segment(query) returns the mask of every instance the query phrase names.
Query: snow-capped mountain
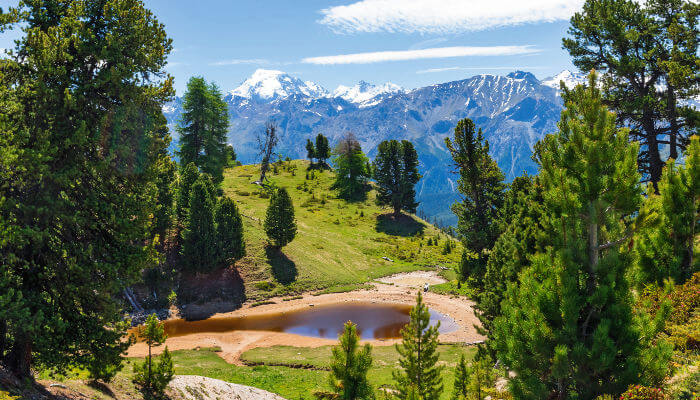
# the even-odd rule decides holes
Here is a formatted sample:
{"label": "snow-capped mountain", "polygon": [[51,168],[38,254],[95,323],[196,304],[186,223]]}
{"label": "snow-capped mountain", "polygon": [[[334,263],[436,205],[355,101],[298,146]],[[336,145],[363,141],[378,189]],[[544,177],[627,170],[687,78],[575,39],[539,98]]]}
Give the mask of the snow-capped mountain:
{"label": "snow-capped mountain", "polygon": [[258,69],[237,88],[229,92],[230,97],[239,97],[247,99],[256,99],[269,100],[285,98],[296,95],[299,95],[314,98],[327,96],[328,92],[322,87],[310,81],[305,82],[295,77],[293,77],[281,71],[273,70]]}
{"label": "snow-capped mountain", "polygon": [[[445,137],[451,134],[458,120],[469,117],[481,128],[489,142],[492,155],[508,178],[512,179],[524,171],[535,174],[536,168],[530,157],[534,144],[546,134],[555,132],[562,105],[558,90],[542,83],[531,73],[519,71],[504,76],[480,75],[462,80],[438,84],[406,91],[389,84],[374,86],[362,82],[353,88],[340,88],[331,94],[318,85],[301,80],[279,71],[258,70],[240,86],[224,97],[229,106],[230,122],[229,142],[235,147],[239,160],[244,163],[258,162],[255,136],[268,120],[274,120],[280,128],[281,138],[278,150],[283,157],[304,158],[306,139],[319,133],[326,135],[333,146],[348,131],[355,133],[369,157],[374,158],[379,142],[389,139],[411,140],[417,149],[422,177],[416,188],[420,208],[428,215],[449,224],[456,223],[456,217],[450,212],[450,205],[459,198],[455,191],[457,176],[453,171],[451,158],[444,144]],[[181,112],[179,98],[163,109],[171,126],[177,121]]]}
{"label": "snow-capped mountain", "polygon": [[541,82],[542,84],[556,89],[560,89],[560,81],[563,81],[566,87],[570,89],[574,88],[577,84],[585,84],[587,80],[586,74],[578,72],[574,72],[567,70],[565,70],[552,77],[546,78]]}
{"label": "snow-capped mountain", "polygon": [[339,97],[351,103],[357,104],[361,108],[372,106],[377,104],[385,98],[400,92],[404,92],[404,89],[397,85],[389,82],[378,86],[361,80],[357,85],[350,87],[340,85],[333,93],[333,97]]}

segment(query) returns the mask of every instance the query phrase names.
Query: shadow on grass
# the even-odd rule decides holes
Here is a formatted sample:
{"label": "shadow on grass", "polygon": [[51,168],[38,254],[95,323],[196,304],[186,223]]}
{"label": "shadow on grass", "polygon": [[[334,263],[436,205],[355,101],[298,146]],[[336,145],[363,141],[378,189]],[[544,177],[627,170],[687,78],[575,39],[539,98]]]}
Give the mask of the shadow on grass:
{"label": "shadow on grass", "polygon": [[425,229],[426,225],[409,215],[401,214],[397,216],[392,213],[377,215],[375,228],[377,232],[381,232],[389,235],[409,237],[422,234]]}
{"label": "shadow on grass", "polygon": [[88,382],[88,386],[89,386],[105,395],[109,396],[110,397],[115,398],[115,395],[111,388],[104,383],[99,381],[93,380],[92,380]]}
{"label": "shadow on grass", "polygon": [[295,263],[284,254],[280,248],[268,245],[265,249],[268,262],[271,266],[273,278],[285,286],[295,281],[298,274],[298,271]]}

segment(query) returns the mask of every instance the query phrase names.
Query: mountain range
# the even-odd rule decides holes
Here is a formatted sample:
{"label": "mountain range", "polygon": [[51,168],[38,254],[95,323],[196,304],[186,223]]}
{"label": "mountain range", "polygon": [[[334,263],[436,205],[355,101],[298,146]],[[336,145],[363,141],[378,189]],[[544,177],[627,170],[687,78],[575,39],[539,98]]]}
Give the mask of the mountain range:
{"label": "mountain range", "polygon": [[[457,178],[443,139],[452,132],[459,119],[471,118],[483,132],[490,145],[490,152],[509,180],[524,172],[535,173],[537,168],[530,157],[534,144],[546,134],[554,132],[562,109],[562,101],[559,95],[559,81],[571,86],[584,80],[584,75],[567,71],[541,81],[529,72],[515,71],[505,76],[485,75],[408,90],[391,83],[375,85],[362,81],[352,87],[341,86],[332,92],[313,82],[302,80],[280,71],[259,69],[239,86],[225,95],[231,122],[228,140],[234,147],[240,161],[244,164],[258,162],[255,137],[269,120],[276,122],[282,132],[278,152],[283,157],[304,158],[306,139],[323,132],[333,145],[347,132],[354,132],[371,160],[375,155],[377,146],[383,139],[412,140],[418,152],[422,177],[416,188],[420,211],[435,221],[448,225],[454,224],[456,219],[449,206],[459,198],[456,189]],[[177,98],[162,109],[173,128],[181,113],[182,100]],[[177,134],[172,130],[176,147]]]}

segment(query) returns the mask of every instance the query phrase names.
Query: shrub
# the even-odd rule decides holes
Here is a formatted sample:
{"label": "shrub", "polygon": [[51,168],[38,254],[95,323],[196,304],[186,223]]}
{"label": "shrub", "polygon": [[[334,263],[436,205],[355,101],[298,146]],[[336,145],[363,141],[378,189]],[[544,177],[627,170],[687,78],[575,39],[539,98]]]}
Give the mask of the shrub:
{"label": "shrub", "polygon": [[271,290],[275,288],[275,284],[273,282],[265,281],[259,281],[254,284],[255,288],[259,290],[266,291],[267,291]]}
{"label": "shrub", "polygon": [[629,387],[627,391],[621,395],[619,400],[667,400],[668,398],[661,389],[648,387],[638,385],[634,385]]}

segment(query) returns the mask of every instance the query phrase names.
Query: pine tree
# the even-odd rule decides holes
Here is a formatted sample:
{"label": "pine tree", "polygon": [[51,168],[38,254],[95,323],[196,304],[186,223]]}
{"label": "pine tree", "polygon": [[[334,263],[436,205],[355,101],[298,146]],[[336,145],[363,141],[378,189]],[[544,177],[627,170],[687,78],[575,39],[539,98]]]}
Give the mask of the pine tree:
{"label": "pine tree", "polygon": [[469,378],[471,372],[466,363],[464,354],[462,354],[455,370],[455,374],[453,388],[452,400],[467,400],[469,393]]}
{"label": "pine tree", "polygon": [[211,195],[211,189],[212,185],[208,175],[202,174],[192,186],[190,192],[189,210],[182,237],[181,262],[184,269],[191,272],[201,272],[205,273],[214,270],[217,265],[217,244],[214,220],[214,201]]}
{"label": "pine tree", "polygon": [[154,369],[152,358],[152,347],[161,345],[167,338],[163,327],[155,313],[148,316],[144,326],[139,329],[139,337],[145,341],[148,348],[148,355],[143,364],[134,364],[134,382],[141,386],[142,390],[149,394],[155,394]]}
{"label": "pine tree", "polygon": [[122,339],[120,294],[124,288],[136,282],[142,269],[155,265],[151,223],[157,207],[157,162],[165,150],[167,132],[162,129],[162,107],[174,93],[171,80],[164,69],[172,44],[158,20],[137,0],[72,1],[56,2],[20,0],[0,13],[0,32],[18,32],[11,55],[0,60],[0,243],[0,304],[0,357],[3,364],[23,379],[29,378],[34,365],[44,365],[59,373],[70,367],[84,367],[95,360],[93,349],[109,349],[118,355],[99,358],[106,363],[122,361],[119,355],[130,344]]}
{"label": "pine tree", "polygon": [[156,177],[157,195],[157,201],[153,224],[152,228],[154,235],[158,235],[160,239],[160,244],[166,240],[168,230],[172,227],[175,211],[174,206],[175,194],[175,190],[176,163],[168,156],[164,156],[159,159],[156,167],[158,172]]}
{"label": "pine tree", "polygon": [[452,156],[454,163],[460,175],[457,188],[464,198],[463,202],[453,204],[452,209],[458,218],[457,230],[464,244],[464,248],[475,255],[475,257],[462,257],[463,262],[460,267],[477,285],[481,285],[486,269],[487,253],[493,246],[500,233],[498,221],[499,210],[503,202],[505,186],[503,182],[504,177],[496,162],[489,156],[489,143],[483,137],[481,129],[476,132],[474,122],[468,118],[459,121],[454,131],[454,139],[446,138],[445,143]]}
{"label": "pine tree", "polygon": [[358,343],[360,339],[356,329],[356,325],[349,321],[344,324],[344,330],[339,339],[340,345],[332,347],[331,373],[329,377],[329,382],[333,393],[321,392],[316,393],[316,397],[320,399],[333,398],[348,400],[374,399],[374,391],[368,380],[367,374],[372,364],[371,347],[368,343],[360,349]]}
{"label": "pine tree", "polygon": [[157,397],[163,397],[164,392],[168,385],[175,375],[174,365],[171,354],[167,346],[159,357],[158,362],[153,371],[151,385],[153,393],[157,395]]}
{"label": "pine tree", "polygon": [[308,158],[310,162],[310,166],[313,167],[314,165],[314,158],[316,158],[316,151],[314,145],[314,143],[309,139],[307,139],[306,147],[307,153],[307,158]]}
{"label": "pine tree", "polygon": [[632,127],[631,138],[641,144],[638,165],[645,178],[653,183],[655,188],[660,179],[663,166],[662,146],[668,146],[669,158],[676,159],[687,143],[686,133],[697,131],[700,118],[700,112],[686,103],[698,95],[697,77],[700,70],[700,59],[698,55],[700,3],[687,0],[655,0],[642,3],[630,0],[587,0],[582,9],[572,17],[568,37],[563,39],[563,45],[573,58],[573,63],[583,71],[595,70],[604,73],[605,101],[617,114],[619,124]]}
{"label": "pine tree", "polygon": [[443,389],[441,374],[443,367],[437,365],[438,357],[437,348],[440,322],[430,327],[430,313],[428,307],[424,304],[420,290],[417,296],[416,304],[411,310],[409,323],[401,329],[402,342],[396,345],[396,349],[400,356],[399,361],[400,368],[392,373],[395,383],[398,398],[404,400],[409,399],[410,389],[413,385],[420,399],[427,400],[438,400]]}
{"label": "pine tree", "polygon": [[392,207],[394,215],[398,216],[402,209],[414,214],[419,203],[416,203],[414,186],[420,178],[417,168],[418,164],[417,154],[412,144],[408,141],[399,142],[395,140],[381,142],[378,147],[378,152],[373,164],[374,177],[378,184],[376,200],[379,205],[387,205]]}
{"label": "pine tree", "polygon": [[216,235],[219,263],[226,265],[240,259],[246,254],[243,236],[243,223],[237,207],[233,200],[227,197],[223,197],[218,203],[214,214],[214,218],[216,229]]}
{"label": "pine tree", "polygon": [[336,165],[336,179],[332,188],[339,190],[339,197],[346,200],[361,200],[365,198],[367,189],[367,182],[370,177],[367,167],[368,159],[362,151],[360,143],[352,133],[348,133],[341,140],[335,150],[334,164]]}
{"label": "pine tree", "polygon": [[660,371],[662,377],[671,350],[661,345],[651,348],[658,324],[641,324],[632,309],[632,300],[627,278],[631,255],[620,247],[629,241],[634,226],[644,222],[645,216],[634,217],[642,200],[636,164],[637,145],[629,143],[627,130],[616,128],[614,115],[603,106],[600,92],[596,87],[595,74],[591,74],[587,87],[579,86],[572,91],[564,91],[565,106],[557,134],[544,138],[540,153],[540,173],[549,237],[548,252],[532,256],[531,265],[520,274],[518,284],[509,285],[500,315],[494,323],[494,343],[498,356],[516,375],[510,379],[511,391],[515,399],[570,398],[592,398],[605,393],[622,393],[629,384],[655,379]]}
{"label": "pine tree", "polygon": [[187,89],[183,98],[183,112],[176,131],[180,134],[180,147],[178,154],[182,165],[193,163],[203,172],[211,175],[214,183],[218,185],[223,179],[223,170],[227,162],[227,155],[225,139],[229,124],[227,107],[222,98],[219,88],[213,83],[209,84],[201,77],[193,77],[188,81]]}
{"label": "pine tree", "polygon": [[178,188],[176,206],[176,216],[181,225],[184,225],[188,214],[190,197],[190,192],[192,185],[196,182],[200,175],[198,168],[194,163],[188,163],[185,167],[181,169],[178,184]]}
{"label": "pine tree", "polygon": [[643,228],[636,236],[634,245],[637,256],[638,274],[638,282],[642,284],[652,282],[662,285],[665,279],[672,278],[677,284],[681,284],[700,269],[696,243],[698,235],[698,226],[700,211],[700,139],[697,135],[691,139],[685,159],[685,165],[677,166],[674,160],[668,161],[658,185],[659,195],[654,195],[652,190],[643,207],[645,213],[657,215],[657,223]]}
{"label": "pine tree", "polygon": [[318,134],[316,138],[315,150],[315,156],[318,160],[319,165],[323,168],[327,165],[326,160],[331,157],[331,152],[329,144],[328,138],[321,134]]}
{"label": "pine tree", "polygon": [[270,201],[266,214],[266,218],[264,224],[265,231],[269,239],[273,241],[275,246],[279,248],[283,247],[292,241],[296,237],[297,228],[294,213],[294,209],[291,198],[285,188],[279,188],[273,192]]}

